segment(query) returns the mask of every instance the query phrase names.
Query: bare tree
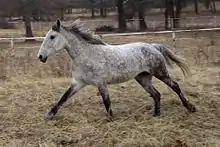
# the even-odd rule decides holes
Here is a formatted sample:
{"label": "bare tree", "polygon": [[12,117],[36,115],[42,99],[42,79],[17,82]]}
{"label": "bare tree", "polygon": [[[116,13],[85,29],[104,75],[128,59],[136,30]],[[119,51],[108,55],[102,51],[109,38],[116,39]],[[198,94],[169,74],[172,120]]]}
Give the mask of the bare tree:
{"label": "bare tree", "polygon": [[171,24],[173,28],[179,28],[180,26],[180,21],[181,11],[183,7],[184,6],[186,5],[186,1],[184,0],[165,0],[165,11],[164,15],[165,19],[165,29],[169,29],[168,24],[169,24],[169,20],[170,20],[170,24]]}
{"label": "bare tree", "polygon": [[[4,5],[5,13],[7,13],[6,17],[7,16],[22,16],[24,23],[25,30],[26,36],[27,37],[32,37],[34,36],[32,31],[31,20],[34,13],[35,12],[40,8],[39,4],[40,1],[42,2],[43,0],[11,0],[1,0],[1,2],[6,2],[6,5]],[[29,41],[34,41],[32,40],[26,40]],[[45,2],[45,0],[44,0],[44,4]],[[2,4],[1,6],[3,6]]]}
{"label": "bare tree", "polygon": [[204,3],[204,4],[206,8],[211,10],[212,13],[216,13],[217,12],[216,7],[215,0],[205,0]]}
{"label": "bare tree", "polygon": [[91,13],[91,17],[94,18],[95,17],[95,13],[94,0],[89,0],[90,4]]}
{"label": "bare tree", "polygon": [[[20,6],[19,4],[17,8],[19,11],[21,16],[22,14],[25,26],[26,36],[27,37],[31,37],[35,36],[33,34],[31,23],[31,11],[33,7],[35,4],[35,0],[20,0],[19,2]],[[25,40],[28,41],[34,41],[34,39],[28,39],[30,40]]]}
{"label": "bare tree", "polygon": [[125,0],[117,0],[117,4],[118,16],[118,22],[119,26],[118,24],[119,31],[123,31],[122,32],[126,30],[127,28],[127,27],[124,15],[124,11],[123,2]]}
{"label": "bare tree", "polygon": [[140,0],[136,1],[139,3],[137,3],[138,9],[136,10],[138,10],[139,24],[139,29],[142,30],[146,30],[148,28],[146,22],[145,21],[145,17],[146,3],[144,3],[148,1]]}
{"label": "bare tree", "polygon": [[106,13],[104,12],[106,12],[105,8],[106,10],[105,0],[100,0],[100,15],[101,17],[105,17],[106,15]]}
{"label": "bare tree", "polygon": [[216,13],[217,12],[216,7],[216,5],[215,0],[212,0],[212,5],[213,11],[211,12]]}
{"label": "bare tree", "polygon": [[164,14],[165,22],[165,29],[168,30],[169,29],[168,25],[169,27],[169,5],[168,0],[165,0],[165,10]]}
{"label": "bare tree", "polygon": [[8,22],[5,18],[10,16],[12,8],[13,7],[8,7],[8,2],[11,2],[7,0],[1,0],[0,3],[0,28],[5,29],[13,28],[14,27],[13,25],[8,23]]}
{"label": "bare tree", "polygon": [[198,14],[199,14],[198,5],[198,0],[194,0],[194,5],[195,13]]}
{"label": "bare tree", "polygon": [[173,26],[173,22],[170,20],[173,20],[175,15],[174,14],[174,1],[172,0],[165,0],[165,11],[164,15],[165,19],[165,29],[169,29],[169,23],[172,23]]}
{"label": "bare tree", "polygon": [[175,3],[176,7],[176,11],[174,20],[173,24],[174,28],[179,28],[180,26],[180,18],[182,6],[181,5],[181,0],[176,0],[176,5]]}
{"label": "bare tree", "polygon": [[150,0],[131,0],[127,2],[128,7],[126,11],[129,15],[128,16],[130,15],[130,18],[134,18],[136,16],[134,16],[136,12],[138,14],[139,24],[139,29],[140,31],[145,30],[148,28],[146,23],[145,20],[145,12],[148,7],[148,5],[150,6],[149,2],[150,4],[151,0]]}

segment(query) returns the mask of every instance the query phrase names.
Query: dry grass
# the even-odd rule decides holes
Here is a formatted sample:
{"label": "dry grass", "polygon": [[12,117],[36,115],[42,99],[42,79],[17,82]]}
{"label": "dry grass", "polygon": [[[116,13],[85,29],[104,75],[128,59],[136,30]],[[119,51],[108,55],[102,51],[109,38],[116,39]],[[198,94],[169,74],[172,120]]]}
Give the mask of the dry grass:
{"label": "dry grass", "polygon": [[[214,38],[210,39],[200,37],[197,39],[184,39],[176,42],[176,53],[180,54],[186,58],[192,70],[192,76],[184,80],[180,71],[178,68],[170,69],[172,77],[178,82],[190,101],[196,105],[198,112],[191,114],[182,106],[177,96],[165,85],[154,78],[154,83],[157,88],[162,94],[161,109],[161,117],[152,117],[153,107],[153,100],[145,92],[134,80],[124,83],[110,86],[110,92],[114,114],[114,121],[109,121],[106,115],[104,107],[100,97],[96,95],[97,89],[93,87],[89,86],[84,89],[77,94],[62,107],[53,121],[44,121],[44,115],[57,101],[61,95],[70,84],[70,75],[69,60],[66,60],[66,53],[49,59],[47,64],[43,64],[36,60],[36,54],[39,49],[14,49],[2,50],[0,56],[1,79],[0,92],[0,117],[1,121],[0,130],[0,146],[8,147],[37,146],[41,147],[70,146],[88,146],[101,147],[106,146],[135,147],[162,146],[166,147],[175,146],[194,146],[220,146],[220,104],[219,100],[220,92],[220,88],[219,48],[217,34]],[[121,43],[134,41],[157,42],[162,42],[171,45],[170,37],[162,36],[135,36],[131,37],[105,38],[106,41]],[[18,45],[22,47],[23,43]]]}

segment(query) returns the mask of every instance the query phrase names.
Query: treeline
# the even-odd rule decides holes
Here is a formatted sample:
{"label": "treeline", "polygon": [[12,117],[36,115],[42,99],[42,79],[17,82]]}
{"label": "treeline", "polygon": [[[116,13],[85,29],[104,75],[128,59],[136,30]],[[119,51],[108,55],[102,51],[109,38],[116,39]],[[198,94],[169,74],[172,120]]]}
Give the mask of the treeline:
{"label": "treeline", "polygon": [[[117,8],[118,18],[118,29],[123,32],[127,30],[126,19],[131,19],[135,17],[139,20],[139,30],[146,30],[148,27],[145,18],[145,13],[149,10],[153,8],[161,8],[165,9],[164,13],[164,17],[165,29],[170,29],[169,24],[170,20],[172,20],[172,28],[178,28],[182,9],[189,5],[194,5],[194,10],[196,14],[199,14],[199,8],[198,4],[201,3],[209,10],[213,13],[216,13],[216,0],[0,0],[0,28],[4,28],[11,27],[7,22],[9,20],[16,17],[22,19],[25,23],[26,32],[26,36],[29,37],[33,36],[31,29],[31,21],[48,21],[53,20],[53,17],[63,20],[66,13],[74,13],[71,11],[75,8],[83,8],[91,11],[91,18],[98,17],[107,17],[108,13],[107,9],[112,8]],[[95,13],[98,9],[99,14]]]}
{"label": "treeline", "polygon": [[[118,13],[119,29],[123,31],[127,29],[125,17],[126,18],[127,15],[125,10],[132,10],[133,12],[129,14],[134,16],[134,15],[138,16],[139,22],[139,29],[141,30],[145,30],[148,28],[146,23],[145,20],[145,12],[153,8],[163,8],[165,9],[164,14],[165,25],[165,29],[178,28],[180,27],[180,21],[182,9],[188,6],[189,5],[194,5],[194,10],[196,14],[199,14],[199,3],[203,4],[206,8],[207,10],[213,12],[211,13],[215,13],[217,12],[216,7],[216,1],[218,0],[127,0],[117,0]],[[125,1],[127,5],[123,5]],[[128,6],[128,9],[124,8]],[[171,24],[171,25],[168,24],[172,23]]]}

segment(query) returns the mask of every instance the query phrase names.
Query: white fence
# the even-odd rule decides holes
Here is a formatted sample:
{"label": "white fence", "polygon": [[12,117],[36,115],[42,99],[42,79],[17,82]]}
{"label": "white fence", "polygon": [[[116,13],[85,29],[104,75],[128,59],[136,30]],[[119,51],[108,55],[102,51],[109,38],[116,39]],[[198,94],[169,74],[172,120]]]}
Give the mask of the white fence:
{"label": "white fence", "polygon": [[[205,29],[199,29],[183,30],[179,30],[165,31],[149,32],[141,32],[125,33],[118,33],[104,34],[95,35],[101,37],[99,38],[108,37],[125,36],[131,36],[144,35],[148,35],[165,34],[173,34],[171,35],[173,42],[177,39],[176,37],[176,33],[189,32],[194,32],[211,31],[216,31],[220,30],[220,28],[207,28]],[[38,39],[42,40],[45,38],[43,37],[12,37],[8,38],[0,38],[0,41],[6,41],[10,42],[10,47],[13,48],[14,48],[14,44],[16,40],[23,40],[34,39]]]}

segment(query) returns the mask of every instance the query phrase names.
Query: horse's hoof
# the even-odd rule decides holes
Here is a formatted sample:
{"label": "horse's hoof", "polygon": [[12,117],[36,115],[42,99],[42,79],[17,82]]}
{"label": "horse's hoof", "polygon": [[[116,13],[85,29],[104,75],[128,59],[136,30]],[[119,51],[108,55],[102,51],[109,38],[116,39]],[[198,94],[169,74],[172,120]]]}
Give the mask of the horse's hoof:
{"label": "horse's hoof", "polygon": [[111,109],[109,110],[109,114],[112,118],[113,117],[113,113]]}
{"label": "horse's hoof", "polygon": [[52,120],[54,118],[55,114],[52,112],[50,112],[46,114],[45,119],[46,120]]}
{"label": "horse's hoof", "polygon": [[108,118],[110,122],[113,122],[114,118],[111,116],[108,117]]}
{"label": "horse's hoof", "polygon": [[156,117],[160,116],[160,108],[158,108],[154,110],[154,112],[153,116]]}
{"label": "horse's hoof", "polygon": [[155,113],[154,112],[153,117],[159,117],[160,115],[160,113]]}
{"label": "horse's hoof", "polygon": [[194,113],[192,112],[196,112],[196,108],[193,104],[189,103],[187,108],[190,112]]}
{"label": "horse's hoof", "polygon": [[108,117],[110,121],[113,121],[113,114],[111,108],[107,114],[107,118]]}

